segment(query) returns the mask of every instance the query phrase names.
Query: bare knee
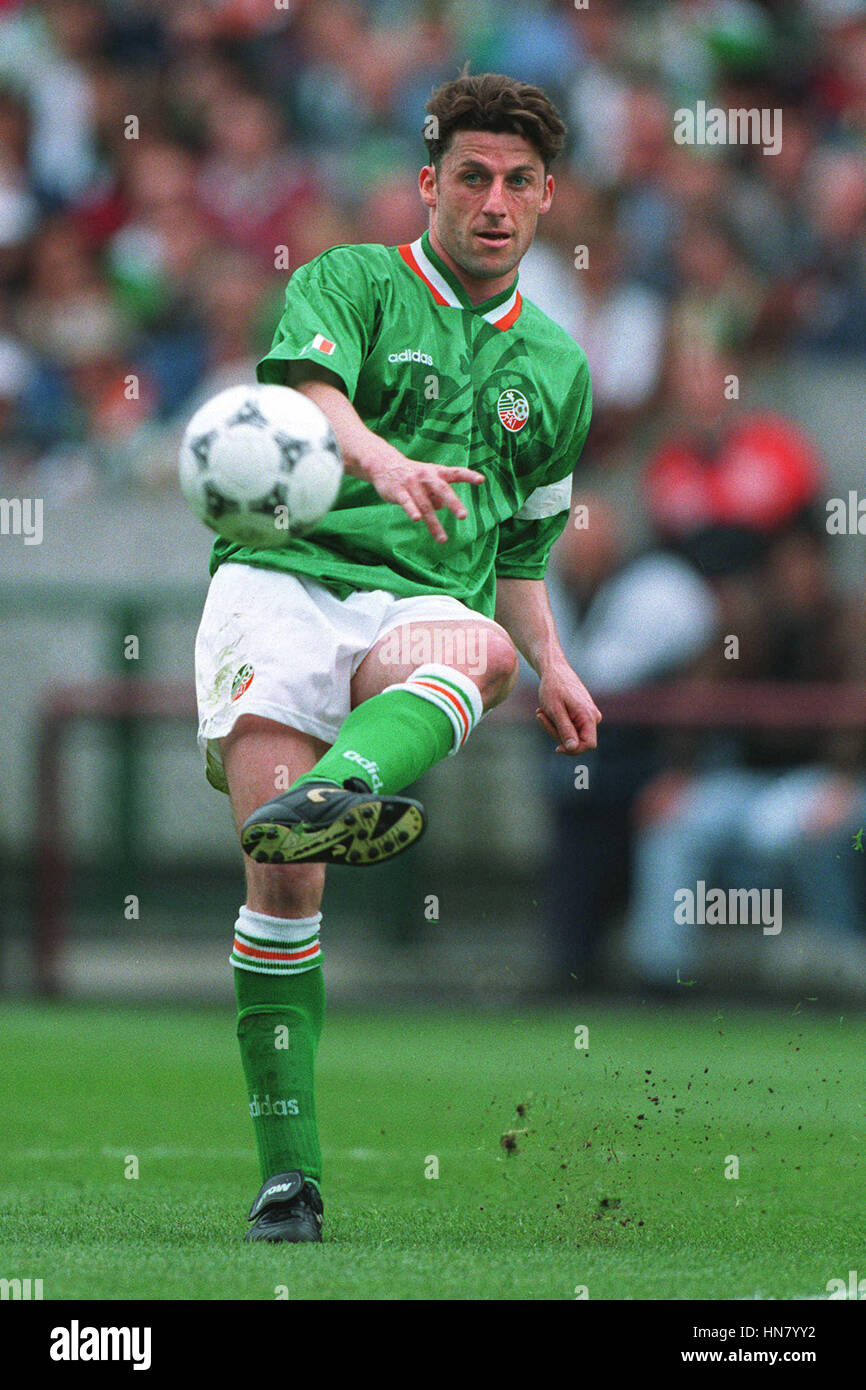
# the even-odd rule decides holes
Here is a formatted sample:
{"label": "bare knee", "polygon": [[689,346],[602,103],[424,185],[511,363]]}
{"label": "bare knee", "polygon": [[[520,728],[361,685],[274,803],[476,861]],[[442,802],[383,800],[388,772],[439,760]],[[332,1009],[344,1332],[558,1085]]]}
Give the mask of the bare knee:
{"label": "bare knee", "polygon": [[478,682],[485,711],[502,702],[512,691],[517,681],[519,673],[519,660],[515,647],[505,632],[493,627],[486,630],[486,639],[483,668],[479,675]]}

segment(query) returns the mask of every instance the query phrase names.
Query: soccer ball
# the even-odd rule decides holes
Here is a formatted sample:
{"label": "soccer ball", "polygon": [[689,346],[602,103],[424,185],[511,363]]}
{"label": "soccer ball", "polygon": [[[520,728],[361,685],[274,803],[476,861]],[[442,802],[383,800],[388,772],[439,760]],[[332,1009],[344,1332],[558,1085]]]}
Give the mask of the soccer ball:
{"label": "soccer ball", "polygon": [[228,540],[248,547],[277,548],[312,529],[333,506],[342,480],[343,466],[339,448],[329,421],[319,407],[301,393],[280,385],[252,385],[229,388],[209,400],[194,414],[187,427],[180,447],[179,468],[181,490],[194,513],[209,527]]}

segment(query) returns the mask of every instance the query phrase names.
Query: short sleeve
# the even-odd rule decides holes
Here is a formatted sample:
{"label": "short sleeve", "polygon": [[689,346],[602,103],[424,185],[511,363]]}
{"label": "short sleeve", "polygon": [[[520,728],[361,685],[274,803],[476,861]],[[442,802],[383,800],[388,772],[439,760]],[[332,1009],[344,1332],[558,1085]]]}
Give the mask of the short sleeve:
{"label": "short sleeve", "polygon": [[334,247],[294,272],[287,287],[285,308],[276,330],[271,348],[258,364],[257,377],[262,384],[292,384],[303,377],[302,366],[308,362],[334,373],[342,382],[349,398],[353,397],[361,368],[375,337],[378,309],[373,278],[358,247]]}
{"label": "short sleeve", "polygon": [[563,446],[555,451],[542,479],[529,495],[518,512],[500,526],[495,570],[499,578],[542,579],[546,572],[552,547],[564,529],[570,512],[572,476],[581,454],[590,425],[592,402],[590,379],[586,361],[583,357],[581,365],[567,398],[570,408]]}

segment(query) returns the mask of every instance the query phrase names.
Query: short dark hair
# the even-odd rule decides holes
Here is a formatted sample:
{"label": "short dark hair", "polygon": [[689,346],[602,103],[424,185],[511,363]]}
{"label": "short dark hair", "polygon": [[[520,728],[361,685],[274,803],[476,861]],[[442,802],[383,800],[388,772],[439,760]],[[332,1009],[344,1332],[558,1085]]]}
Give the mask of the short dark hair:
{"label": "short dark hair", "polygon": [[428,115],[424,136],[430,162],[438,169],[455,132],[465,130],[520,134],[535,147],[547,171],[565,143],[566,127],[552,102],[540,88],[501,74],[490,73],[470,75],[465,68],[459,77],[442,85],[433,93],[426,106]]}

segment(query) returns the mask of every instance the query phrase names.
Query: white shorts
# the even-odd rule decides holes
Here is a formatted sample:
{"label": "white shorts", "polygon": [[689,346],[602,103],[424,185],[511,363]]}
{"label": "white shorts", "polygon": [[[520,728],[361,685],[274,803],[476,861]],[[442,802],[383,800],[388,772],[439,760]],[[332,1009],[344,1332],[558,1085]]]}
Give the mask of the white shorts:
{"label": "white shorts", "polygon": [[485,624],[491,622],[453,597],[424,595],[402,598],[385,591],[355,591],[343,601],[323,585],[304,576],[235,563],[221,564],[210,585],[195,645],[195,670],[199,718],[198,743],[205,757],[208,780],[221,791],[228,790],[217,741],[228,734],[241,714],[257,714],[332,744],[351,709],[350,683],[363,658],[386,633],[409,622],[471,620]]}

